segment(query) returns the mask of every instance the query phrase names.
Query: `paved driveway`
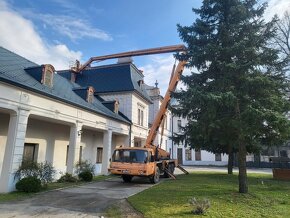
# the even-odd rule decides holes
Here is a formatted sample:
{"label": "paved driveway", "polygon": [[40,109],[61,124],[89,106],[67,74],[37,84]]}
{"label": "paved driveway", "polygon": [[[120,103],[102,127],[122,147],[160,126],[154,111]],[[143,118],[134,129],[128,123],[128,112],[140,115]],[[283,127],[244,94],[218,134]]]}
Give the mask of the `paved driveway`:
{"label": "paved driveway", "polygon": [[144,190],[152,186],[148,179],[144,178],[134,178],[132,183],[123,183],[122,179],[118,177],[99,182],[92,183],[77,187],[70,188],[42,193],[38,194],[31,198],[19,201],[11,202],[3,204],[0,204],[0,217],[100,217],[100,215],[107,207],[117,203],[121,200]]}

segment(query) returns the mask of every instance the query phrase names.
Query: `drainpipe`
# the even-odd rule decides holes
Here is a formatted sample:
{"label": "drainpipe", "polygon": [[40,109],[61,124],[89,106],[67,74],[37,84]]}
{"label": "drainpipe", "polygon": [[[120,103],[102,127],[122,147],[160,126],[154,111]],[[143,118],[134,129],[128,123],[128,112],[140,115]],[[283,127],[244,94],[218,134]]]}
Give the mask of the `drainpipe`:
{"label": "drainpipe", "polygon": [[130,148],[131,146],[131,134],[132,124],[130,124],[129,133],[129,144],[128,144]]}

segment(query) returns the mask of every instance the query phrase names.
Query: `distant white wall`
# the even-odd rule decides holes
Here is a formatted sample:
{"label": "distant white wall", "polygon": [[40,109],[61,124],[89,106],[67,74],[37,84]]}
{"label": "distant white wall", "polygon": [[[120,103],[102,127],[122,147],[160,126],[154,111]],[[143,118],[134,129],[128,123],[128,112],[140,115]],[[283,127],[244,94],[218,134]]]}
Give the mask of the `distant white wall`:
{"label": "distant white wall", "polygon": [[185,153],[188,148],[183,148],[183,165],[210,165],[223,166],[227,165],[228,155],[225,155],[221,154],[221,161],[216,161],[215,158],[215,154],[210,152],[204,151],[206,150],[201,150],[201,160],[199,161],[195,159],[195,150],[190,150],[191,152],[191,160],[186,160],[186,155]]}

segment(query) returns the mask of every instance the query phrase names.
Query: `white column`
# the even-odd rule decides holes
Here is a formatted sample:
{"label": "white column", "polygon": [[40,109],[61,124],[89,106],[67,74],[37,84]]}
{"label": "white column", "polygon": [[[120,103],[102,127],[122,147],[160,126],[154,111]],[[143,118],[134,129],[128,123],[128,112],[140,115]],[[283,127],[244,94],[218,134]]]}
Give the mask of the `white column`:
{"label": "white column", "polygon": [[16,114],[10,115],[10,119],[9,124],[7,139],[4,156],[2,170],[0,180],[0,192],[10,192],[15,190],[15,185],[16,181],[14,179],[14,173],[18,168],[22,161],[25,138],[27,126],[29,111],[25,109],[20,108],[17,115]]}
{"label": "white column", "polygon": [[110,165],[109,159],[111,158],[112,152],[112,130],[110,129],[104,133],[103,138],[103,156],[102,165],[102,169],[101,173],[105,175],[109,174],[108,173],[109,163]]}
{"label": "white column", "polygon": [[80,146],[81,142],[82,124],[78,122],[78,123],[70,128],[70,135],[69,148],[67,164],[67,172],[71,174],[75,173],[74,172],[74,167],[77,162],[79,159]]}

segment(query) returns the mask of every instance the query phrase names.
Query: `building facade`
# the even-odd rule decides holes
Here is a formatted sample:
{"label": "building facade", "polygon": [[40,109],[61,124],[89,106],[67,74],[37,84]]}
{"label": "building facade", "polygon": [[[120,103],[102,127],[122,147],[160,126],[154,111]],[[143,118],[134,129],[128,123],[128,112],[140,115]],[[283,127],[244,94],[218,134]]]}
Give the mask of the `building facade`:
{"label": "building facade", "polygon": [[128,143],[131,123],[117,112],[112,111],[103,105],[97,97],[90,95],[90,87],[83,87],[62,77],[57,74],[52,65],[38,65],[12,52],[0,47],[0,159],[0,192],[8,192],[15,189],[14,173],[21,164],[24,159],[40,162],[46,161],[52,163],[56,170],[59,176],[64,172],[73,173],[76,162],[82,160],[88,160],[96,165],[96,173],[106,174],[112,150],[116,146]]}
{"label": "building facade", "polygon": [[124,146],[144,146],[148,132],[148,125],[149,105],[152,104],[151,100],[146,91],[144,85],[144,76],[140,70],[133,64],[132,59],[119,59],[117,63],[113,64],[93,67],[88,67],[79,74],[76,75],[69,71],[64,71],[60,72],[60,75],[68,79],[73,79],[73,81],[83,87],[87,86],[91,86],[95,89],[94,94],[97,95],[101,102],[104,104],[111,102],[118,102],[119,111],[131,122],[130,141]]}

